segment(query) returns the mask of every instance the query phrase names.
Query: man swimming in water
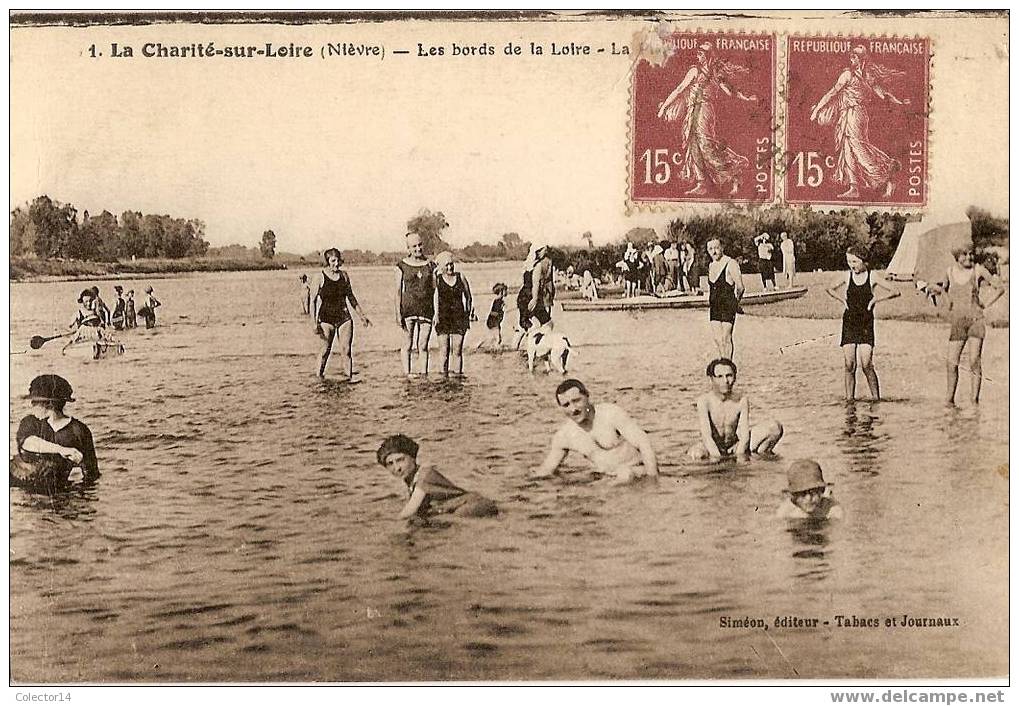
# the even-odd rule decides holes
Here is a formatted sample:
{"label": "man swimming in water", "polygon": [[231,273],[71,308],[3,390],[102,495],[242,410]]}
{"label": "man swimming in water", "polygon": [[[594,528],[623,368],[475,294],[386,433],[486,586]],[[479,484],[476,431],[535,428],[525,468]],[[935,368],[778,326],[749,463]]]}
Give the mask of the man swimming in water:
{"label": "man swimming in water", "polygon": [[588,389],[577,379],[567,379],[556,388],[556,401],[569,420],[562,425],[554,435],[543,464],[532,472],[533,477],[547,477],[554,475],[570,451],[576,451],[591,461],[598,471],[614,476],[613,484],[622,484],[640,477],[654,477],[658,475],[657,458],[648,435],[626,411],[616,405],[608,403],[595,405],[590,402]]}
{"label": "man swimming in water", "polygon": [[737,374],[736,364],[726,358],[717,358],[708,364],[706,372],[711,381],[712,390],[698,398],[697,405],[701,441],[691,446],[688,453],[691,459],[717,461],[731,456],[739,460],[748,458],[751,452],[762,454],[770,453],[782,437],[784,431],[782,425],[776,420],[770,420],[751,427],[749,396],[733,392]]}

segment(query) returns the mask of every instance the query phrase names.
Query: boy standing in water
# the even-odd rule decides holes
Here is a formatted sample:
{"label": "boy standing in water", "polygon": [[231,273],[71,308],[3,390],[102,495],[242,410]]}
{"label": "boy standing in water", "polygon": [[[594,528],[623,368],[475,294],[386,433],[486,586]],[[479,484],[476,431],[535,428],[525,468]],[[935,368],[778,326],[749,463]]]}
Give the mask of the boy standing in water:
{"label": "boy standing in water", "polygon": [[688,454],[692,460],[704,460],[719,461],[725,458],[748,459],[751,452],[762,454],[771,453],[784,434],[783,426],[776,420],[768,420],[755,426],[751,425],[749,396],[733,391],[737,373],[736,365],[730,359],[718,358],[708,364],[706,371],[713,389],[697,399],[697,408],[701,440],[690,447]]}
{"label": "boy standing in water", "polygon": [[492,500],[460,488],[446,478],[431,466],[419,466],[417,459],[419,447],[417,443],[402,433],[385,438],[377,452],[377,462],[406,484],[410,496],[399,515],[399,519],[409,519],[413,517],[439,513],[451,513],[463,516],[476,517],[494,516],[498,514],[498,507]]}

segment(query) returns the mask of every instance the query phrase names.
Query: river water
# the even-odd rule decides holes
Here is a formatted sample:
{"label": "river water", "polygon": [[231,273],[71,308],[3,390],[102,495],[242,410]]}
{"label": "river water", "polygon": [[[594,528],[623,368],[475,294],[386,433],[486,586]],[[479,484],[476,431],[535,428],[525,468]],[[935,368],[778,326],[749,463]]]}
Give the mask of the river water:
{"label": "river water", "polygon": [[[252,681],[597,679],[984,676],[1007,674],[1008,406],[1007,330],[990,330],[984,356],[985,393],[980,407],[943,408],[945,326],[878,320],[877,367],[887,401],[844,405],[836,321],[742,317],[736,326],[740,384],[751,396],[754,418],[776,415],[786,427],[778,458],[733,469],[685,463],[682,451],[696,439],[694,397],[705,388],[704,365],[714,355],[704,311],[559,313],[558,323],[578,351],[572,371],[589,385],[593,399],[620,403],[648,429],[663,465],[660,482],[616,489],[597,481],[577,459],[561,479],[527,481],[561,416],[551,397],[557,378],[528,373],[518,354],[468,354],[464,383],[408,382],[400,374],[390,268],[351,269],[354,289],[377,326],[355,333],[355,366],[365,382],[350,386],[314,377],[319,341],[298,308],[296,271],[207,274],[154,280],[161,326],[124,334],[125,356],[96,362],[79,352],[61,358],[58,341],[20,355],[31,336],[63,327],[73,316],[79,283],[12,284],[11,437],[28,404],[20,399],[33,375],[55,371],[73,382],[77,400],[67,408],[93,429],[103,475],[97,487],[50,498],[11,489],[11,675],[15,681]],[[497,500],[503,512],[495,519],[443,519],[412,528],[395,519],[406,493],[373,459],[381,437],[400,431],[421,441],[422,455],[457,483]],[[816,457],[847,514],[843,522],[813,525],[775,520],[789,460]],[[515,282],[518,265],[467,266],[483,323],[495,280]],[[889,627],[882,621],[903,616],[958,618],[956,627]],[[817,628],[776,628],[780,615],[820,619]],[[722,618],[767,620],[769,629],[720,628]],[[879,618],[879,628],[837,627],[836,616]]]}

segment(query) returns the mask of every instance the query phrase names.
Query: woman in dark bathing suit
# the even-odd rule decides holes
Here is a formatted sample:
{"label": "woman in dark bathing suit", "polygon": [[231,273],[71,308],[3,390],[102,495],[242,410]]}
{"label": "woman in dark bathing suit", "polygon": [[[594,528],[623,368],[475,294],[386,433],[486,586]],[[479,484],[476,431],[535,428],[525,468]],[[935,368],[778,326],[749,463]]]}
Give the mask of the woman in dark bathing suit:
{"label": "woman in dark bathing suit", "polygon": [[344,374],[348,380],[353,376],[352,359],[352,346],[353,328],[352,319],[347,306],[347,301],[361,319],[364,326],[369,327],[371,323],[361,310],[352,289],[349,276],[341,270],[343,262],[339,249],[331,248],[324,253],[324,259],[330,269],[322,271],[314,297],[314,311],[316,323],[316,333],[322,336],[325,341],[325,346],[318,372],[319,377],[324,377],[334,340],[339,340],[339,348]]}

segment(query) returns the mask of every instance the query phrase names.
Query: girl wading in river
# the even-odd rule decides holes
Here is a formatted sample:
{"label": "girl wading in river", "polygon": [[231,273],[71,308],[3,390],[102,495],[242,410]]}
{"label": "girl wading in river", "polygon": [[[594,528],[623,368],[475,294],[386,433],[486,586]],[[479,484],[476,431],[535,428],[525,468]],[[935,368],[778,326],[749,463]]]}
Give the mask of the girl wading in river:
{"label": "girl wading in river", "polygon": [[316,333],[324,339],[325,345],[318,372],[319,378],[324,376],[334,341],[337,341],[344,376],[350,381],[353,375],[352,355],[353,322],[348,307],[348,300],[351,307],[357,314],[365,327],[371,326],[371,322],[361,310],[353,292],[349,276],[342,269],[342,255],[338,249],[330,248],[323,254],[327,267],[319,276],[313,298]]}

